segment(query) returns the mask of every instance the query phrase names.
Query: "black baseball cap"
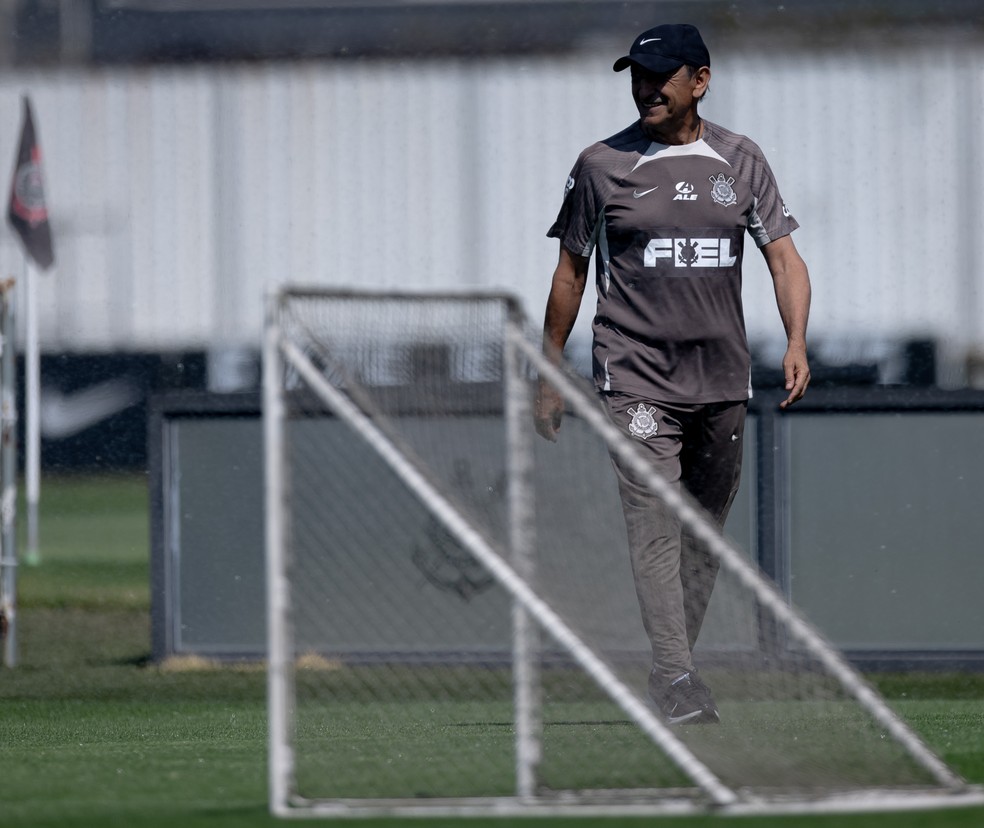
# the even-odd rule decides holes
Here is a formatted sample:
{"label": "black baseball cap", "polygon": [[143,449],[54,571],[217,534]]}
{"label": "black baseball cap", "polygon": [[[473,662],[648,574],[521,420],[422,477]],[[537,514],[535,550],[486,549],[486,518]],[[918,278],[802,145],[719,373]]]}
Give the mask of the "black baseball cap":
{"label": "black baseball cap", "polygon": [[710,66],[709,53],[697,28],[689,24],[665,24],[650,29],[642,33],[634,40],[628,55],[620,58],[613,64],[613,69],[618,72],[623,70],[632,64],[636,64],[652,72],[661,74],[674,71],[684,64],[697,67]]}

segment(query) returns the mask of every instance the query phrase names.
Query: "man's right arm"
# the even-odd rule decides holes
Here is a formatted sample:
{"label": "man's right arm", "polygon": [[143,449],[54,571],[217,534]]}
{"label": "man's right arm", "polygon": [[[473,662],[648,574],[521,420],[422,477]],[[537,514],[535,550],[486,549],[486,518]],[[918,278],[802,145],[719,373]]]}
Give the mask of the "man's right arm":
{"label": "man's right arm", "polygon": [[[561,244],[558,263],[554,272],[545,314],[543,334],[543,349],[546,356],[556,364],[560,363],[566,343],[576,320],[586,284],[590,259],[572,253]],[[556,441],[564,410],[564,401],[557,391],[542,379],[539,383],[534,415],[536,429],[539,434],[550,441]]]}

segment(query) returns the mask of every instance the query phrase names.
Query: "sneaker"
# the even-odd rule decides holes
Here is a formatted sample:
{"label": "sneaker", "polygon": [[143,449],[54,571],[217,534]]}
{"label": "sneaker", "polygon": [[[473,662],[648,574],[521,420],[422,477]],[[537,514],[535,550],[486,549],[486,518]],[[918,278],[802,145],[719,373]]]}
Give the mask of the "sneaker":
{"label": "sneaker", "polygon": [[719,711],[709,690],[694,670],[682,675],[669,684],[661,694],[653,696],[668,724],[673,725],[689,723],[700,724],[717,724],[720,720]]}
{"label": "sneaker", "polygon": [[712,694],[710,690],[700,677],[697,670],[695,668],[690,674],[691,680],[701,689],[704,694],[706,706],[704,723],[720,723],[720,714]]}

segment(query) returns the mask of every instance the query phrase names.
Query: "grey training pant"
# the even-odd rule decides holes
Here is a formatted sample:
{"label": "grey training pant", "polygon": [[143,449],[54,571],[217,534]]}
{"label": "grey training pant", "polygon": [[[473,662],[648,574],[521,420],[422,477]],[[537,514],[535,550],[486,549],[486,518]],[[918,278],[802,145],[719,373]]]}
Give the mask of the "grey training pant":
{"label": "grey training pant", "polygon": [[[660,499],[646,489],[631,473],[613,460],[619,486],[636,589],[645,628],[653,649],[653,678],[666,684],[693,668],[692,651],[700,631],[717,574],[718,564]],[[740,481],[746,401],[687,405],[668,405],[619,394],[606,394],[603,398],[614,423],[641,445],[661,475],[671,483],[682,486],[720,527],[724,524]]]}

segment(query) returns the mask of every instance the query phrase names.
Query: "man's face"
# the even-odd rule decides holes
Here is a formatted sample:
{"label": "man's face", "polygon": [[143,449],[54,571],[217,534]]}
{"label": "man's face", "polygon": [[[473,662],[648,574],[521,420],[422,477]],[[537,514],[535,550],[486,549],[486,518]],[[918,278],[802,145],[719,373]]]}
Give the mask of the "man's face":
{"label": "man's face", "polygon": [[644,129],[652,136],[676,131],[684,124],[687,116],[706,87],[706,81],[702,79],[702,70],[692,75],[685,65],[672,72],[659,74],[649,71],[638,65],[632,65],[631,70],[632,92]]}

